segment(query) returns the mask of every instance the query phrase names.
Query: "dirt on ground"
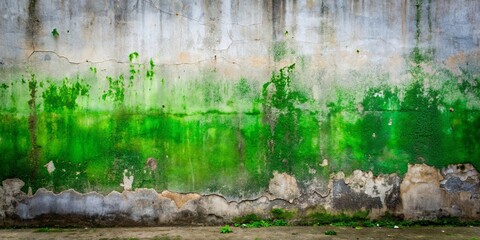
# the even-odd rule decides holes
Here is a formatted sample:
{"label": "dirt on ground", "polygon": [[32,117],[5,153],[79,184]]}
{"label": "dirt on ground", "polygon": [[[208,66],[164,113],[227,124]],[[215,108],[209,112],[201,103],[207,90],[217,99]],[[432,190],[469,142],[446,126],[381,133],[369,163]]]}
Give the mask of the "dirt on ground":
{"label": "dirt on ground", "polygon": [[[389,228],[360,228],[360,229],[344,227],[318,226],[308,227],[287,226],[289,227],[247,228],[229,227],[233,232],[226,234],[220,233],[221,227],[161,227],[129,228],[86,228],[64,229],[49,228],[35,229],[0,229],[0,239],[87,239],[91,240],[96,239],[101,239],[105,240],[110,239],[127,240],[141,239],[172,240],[195,239],[207,240],[205,239],[247,239],[251,240],[282,239],[431,239],[440,240],[444,239],[473,240],[480,240],[480,227],[412,227],[395,229]],[[326,231],[334,231],[337,235],[325,235]]]}

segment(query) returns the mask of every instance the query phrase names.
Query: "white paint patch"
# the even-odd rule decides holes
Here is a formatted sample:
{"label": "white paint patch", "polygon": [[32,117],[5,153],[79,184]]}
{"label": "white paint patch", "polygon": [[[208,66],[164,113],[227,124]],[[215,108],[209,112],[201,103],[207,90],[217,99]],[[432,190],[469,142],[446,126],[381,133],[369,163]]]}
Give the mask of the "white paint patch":
{"label": "white paint patch", "polygon": [[382,89],[381,91],[380,91],[376,93],[374,93],[374,97],[384,98],[385,97],[384,92]]}
{"label": "white paint patch", "polygon": [[54,170],[55,172],[55,167],[53,161],[51,161],[49,162],[43,166],[47,168],[47,170],[49,173],[50,175]]}
{"label": "white paint patch", "polygon": [[123,173],[123,183],[119,184],[124,188],[124,191],[130,191],[132,190],[132,186],[134,178],[134,176],[127,176],[128,171],[126,168]]}
{"label": "white paint patch", "polygon": [[323,159],[322,164],[321,162],[320,166],[324,167],[328,166],[328,159]]}
{"label": "white paint patch", "polygon": [[[452,164],[447,167],[443,168],[442,171],[443,175],[446,176],[450,175],[452,177],[457,177],[462,181],[467,181],[469,178],[474,182],[478,184],[480,182],[479,175],[478,171],[475,169],[473,165],[469,164]],[[445,183],[446,180],[443,180],[442,183]]]}

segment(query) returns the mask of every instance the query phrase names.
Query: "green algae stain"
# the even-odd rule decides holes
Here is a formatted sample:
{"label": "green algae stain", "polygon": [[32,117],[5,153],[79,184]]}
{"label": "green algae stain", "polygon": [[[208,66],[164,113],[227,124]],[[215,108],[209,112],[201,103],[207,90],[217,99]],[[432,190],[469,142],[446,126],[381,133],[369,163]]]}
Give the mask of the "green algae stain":
{"label": "green algae stain", "polygon": [[30,136],[26,117],[17,117],[14,115],[6,113],[0,113],[0,153],[0,165],[2,166],[0,169],[0,179],[13,178],[18,177],[22,179],[29,179],[30,168],[28,158],[28,153],[31,148]]}
{"label": "green algae stain", "polygon": [[[147,72],[155,68],[152,60],[145,76],[137,74],[140,65],[132,64],[138,57],[138,53],[130,56],[130,74],[104,78],[108,88],[104,91],[98,104],[114,105],[113,111],[92,111],[88,109],[78,109],[77,103],[80,98],[91,94],[89,85],[81,79],[66,79],[62,81],[38,81],[34,76],[10,90],[23,87],[29,101],[17,100],[30,106],[30,116],[0,112],[0,165],[0,178],[19,177],[23,179],[31,179],[30,172],[36,171],[28,185],[34,189],[45,187],[58,191],[73,188],[79,191],[95,190],[106,193],[112,190],[122,191],[123,174],[134,177],[133,188],[151,187],[160,191],[164,189],[186,192],[220,193],[231,196],[253,196],[267,188],[273,171],[288,172],[301,181],[307,181],[316,176],[328,178],[330,172],[344,171],[348,173],[356,169],[372,171],[376,174],[396,173],[403,174],[410,163],[423,163],[441,168],[451,163],[470,162],[480,168],[474,159],[480,158],[480,114],[475,110],[479,100],[478,86],[480,78],[470,71],[462,71],[460,77],[445,71],[438,75],[427,74],[420,64],[429,61],[428,52],[414,48],[410,64],[411,84],[401,87],[384,85],[368,88],[363,94],[363,99],[357,100],[352,90],[336,88],[336,101],[326,103],[312,100],[309,91],[303,89],[296,78],[295,64],[274,72],[264,84],[243,78],[233,81],[218,79],[214,73],[208,73],[184,85],[162,85],[162,94],[149,110],[141,110],[125,103],[138,96],[130,91],[137,91],[124,76],[149,79],[154,77]],[[145,164],[150,157],[157,160],[157,169],[152,170]],[[51,160],[57,169],[50,175],[44,166]],[[37,89],[42,89],[42,101],[37,101]],[[328,159],[329,166],[320,166],[323,159]],[[327,105],[327,112],[317,106]],[[147,94],[144,86],[143,92],[139,96]],[[165,103],[167,108],[160,107]]]}
{"label": "green algae stain", "polygon": [[74,110],[78,106],[77,102],[77,98],[83,96],[87,96],[90,88],[90,85],[84,82],[84,80],[78,78],[74,81],[70,80],[72,79],[65,78],[60,86],[58,86],[54,83],[50,81],[46,81],[49,84],[42,94],[43,102],[44,106],[44,110],[48,112],[66,110]]}
{"label": "green algae stain", "polygon": [[273,44],[271,48],[271,51],[275,62],[278,62],[282,60],[287,54],[288,53],[287,48],[287,43],[284,41],[278,41]]}
{"label": "green algae stain", "polygon": [[364,107],[364,111],[368,112],[373,111],[392,111],[399,110],[400,106],[399,92],[398,88],[392,88],[388,86],[379,86],[381,87],[369,88],[366,92],[362,102],[362,106]]}
{"label": "green algae stain", "polygon": [[247,97],[252,91],[252,87],[250,86],[245,78],[241,78],[237,84],[234,87],[235,92],[238,97],[243,98]]}
{"label": "green algae stain", "polygon": [[[80,191],[94,190],[107,193],[112,190],[122,191],[123,174],[125,170],[134,177],[134,188],[143,187],[151,187],[159,190],[168,189],[178,191],[220,192],[234,196],[257,193],[264,186],[268,184],[262,158],[263,137],[258,135],[262,130],[261,118],[250,115],[200,115],[180,117],[155,113],[144,113],[140,114],[124,112],[111,115],[104,113],[85,113],[78,112],[69,114],[41,113],[38,118],[37,144],[43,148],[39,156],[38,173],[30,185],[34,190],[41,187],[47,187],[56,191],[64,190],[72,187]],[[1,162],[12,167],[2,170],[2,177],[13,177],[17,171],[14,167],[21,169],[30,169],[26,154],[29,150],[29,139],[21,136],[28,136],[28,128],[25,119],[2,115],[2,130],[14,121],[20,124],[2,132],[1,148],[9,154],[2,155]],[[146,160],[151,157],[158,160],[158,168],[152,172],[146,165]],[[51,160],[57,169],[50,175],[43,166]],[[24,161],[12,159],[23,156]],[[21,129],[27,133],[21,134]]]}
{"label": "green algae stain", "polygon": [[280,69],[278,73],[273,72],[270,80],[263,85],[262,92],[264,100],[264,109],[265,119],[270,131],[270,136],[266,145],[267,151],[267,158],[270,171],[278,170],[291,173],[295,167],[296,163],[299,158],[298,154],[301,147],[301,137],[299,130],[298,125],[302,116],[302,112],[297,105],[307,102],[307,98],[304,93],[293,88],[292,83],[295,68],[295,64],[291,65]]}
{"label": "green algae stain", "polygon": [[135,52],[130,53],[128,57],[129,57],[129,62],[133,62],[133,60],[138,59],[139,55],[138,52],[135,51]]}
{"label": "green algae stain", "polygon": [[[478,112],[468,110],[464,96],[453,93],[457,91],[471,93],[470,101],[478,102],[478,97],[475,101],[473,90],[468,87],[475,84],[473,76],[463,83],[452,85],[446,81],[449,87],[435,89],[431,87],[426,87],[426,82],[431,82],[440,76],[433,76],[414,66],[411,71],[412,83],[402,89],[383,86],[367,89],[359,108],[352,110],[352,103],[343,99],[349,99],[348,92],[337,94],[338,98],[337,102],[328,104],[330,110],[326,121],[321,122],[321,135],[325,136],[322,142],[322,158],[330,159],[332,169],[349,172],[356,169],[372,170],[375,174],[396,172],[402,174],[406,172],[408,164],[417,163],[423,163],[440,168],[444,167],[449,164],[470,162],[478,167],[478,163],[471,160],[479,156],[478,147],[480,143],[472,136],[478,132],[475,124],[478,124]],[[448,95],[456,95],[458,99],[452,102]]]}
{"label": "green algae stain", "polygon": [[109,76],[106,77],[109,86],[108,90],[104,91],[102,97],[102,98],[105,102],[108,99],[112,101],[115,105],[115,106],[119,106],[123,104],[125,99],[125,80],[123,74],[121,74],[118,78],[114,78]]}
{"label": "green algae stain", "polygon": [[155,65],[152,59],[150,59],[149,64],[149,68],[146,72],[145,78],[151,81],[152,79],[153,81],[154,74],[155,76],[154,69]]}

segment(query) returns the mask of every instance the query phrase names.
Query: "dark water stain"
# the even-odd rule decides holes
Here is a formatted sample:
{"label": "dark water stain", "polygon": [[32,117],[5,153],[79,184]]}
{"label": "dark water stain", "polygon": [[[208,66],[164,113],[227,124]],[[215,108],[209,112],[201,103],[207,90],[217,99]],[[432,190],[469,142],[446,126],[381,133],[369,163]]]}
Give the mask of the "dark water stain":
{"label": "dark water stain", "polygon": [[37,84],[37,80],[35,79],[35,75],[32,75],[30,80],[28,81],[28,85],[30,92],[30,99],[28,103],[30,111],[30,114],[28,118],[28,127],[30,135],[31,148],[28,156],[30,164],[30,180],[31,182],[35,181],[39,166],[40,152],[40,147],[37,142],[37,125],[38,121],[37,116],[37,106],[36,102]]}

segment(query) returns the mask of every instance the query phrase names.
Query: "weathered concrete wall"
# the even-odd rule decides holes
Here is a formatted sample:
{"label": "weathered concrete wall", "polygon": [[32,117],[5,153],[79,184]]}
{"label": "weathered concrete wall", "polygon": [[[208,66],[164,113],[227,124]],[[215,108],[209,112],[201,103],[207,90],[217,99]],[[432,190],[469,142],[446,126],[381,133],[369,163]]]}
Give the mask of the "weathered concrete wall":
{"label": "weathered concrete wall", "polygon": [[78,216],[78,222],[98,217],[101,225],[115,222],[161,224],[197,221],[219,223],[252,212],[263,215],[275,207],[296,209],[300,216],[319,208],[334,212],[368,210],[373,217],[389,212],[411,219],[428,219],[449,216],[478,219],[478,170],[480,155],[480,40],[480,3],[474,0],[450,1],[409,0],[367,1],[348,0],[296,1],[104,1],[82,0],[77,1],[3,0],[0,4],[0,134],[0,180],[4,180],[1,217],[5,224],[34,224],[38,219],[55,221],[55,215]]}
{"label": "weathered concrete wall", "polygon": [[220,195],[201,195],[192,193],[182,194],[166,191],[159,193],[152,189],[138,189],[121,193],[114,191],[105,196],[93,192],[82,194],[70,189],[57,194],[42,188],[33,195],[28,196],[20,190],[24,183],[18,179],[10,179],[3,181],[0,216],[4,225],[31,225],[35,226],[62,225],[149,225],[182,224],[222,224],[231,222],[233,218],[253,213],[263,217],[268,218],[272,209],[277,208],[289,210],[295,213],[291,221],[302,219],[312,213],[325,211],[337,213],[341,212],[354,213],[360,210],[369,212],[373,219],[388,212],[414,220],[430,220],[445,217],[458,217],[469,219],[478,219],[480,212],[479,194],[480,186],[477,172],[470,164],[464,165],[451,165],[441,171],[426,165],[411,165],[403,180],[395,174],[375,176],[370,172],[354,171],[352,175],[346,177],[343,172],[334,175],[326,182],[320,182],[316,179],[301,187],[295,178],[287,174],[274,172],[274,177],[270,180],[268,191],[256,198],[231,201]]}

